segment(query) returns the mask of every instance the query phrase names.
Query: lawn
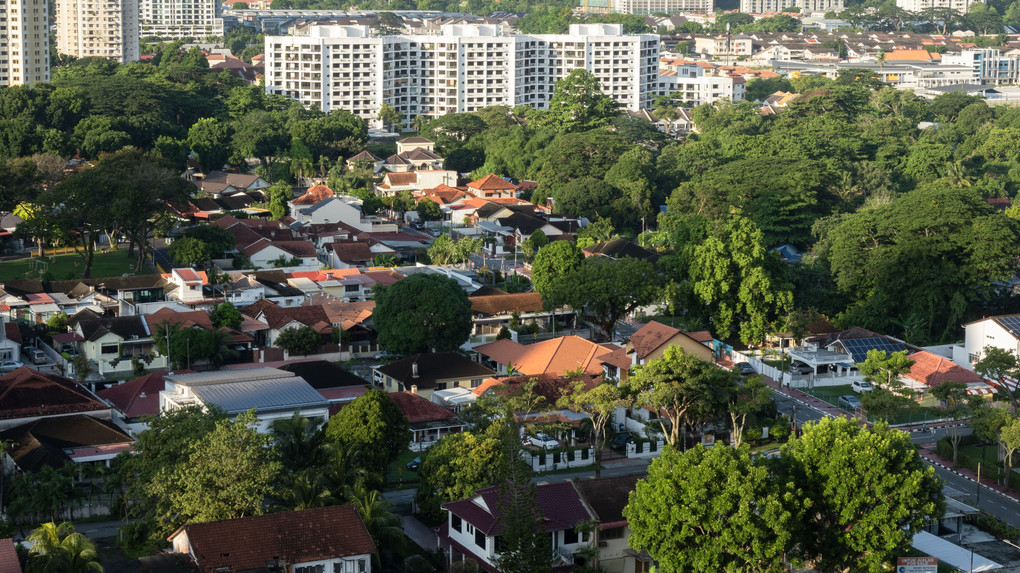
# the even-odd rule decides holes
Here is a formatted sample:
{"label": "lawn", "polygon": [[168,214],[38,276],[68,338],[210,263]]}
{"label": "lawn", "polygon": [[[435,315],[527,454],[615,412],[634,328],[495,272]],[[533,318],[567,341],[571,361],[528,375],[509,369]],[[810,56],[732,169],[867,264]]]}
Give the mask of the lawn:
{"label": "lawn", "polygon": [[[913,423],[919,423],[940,418],[943,414],[938,409],[930,408],[915,408],[913,409],[905,409],[890,419],[889,423],[893,425]],[[853,392],[850,385],[841,385],[839,386],[832,386],[816,387],[811,390],[804,389],[804,391],[833,405],[837,405],[838,398],[843,395],[852,395],[860,399],[861,395]]]}
{"label": "lawn", "polygon": [[[0,262],[0,280],[9,280],[25,278],[41,278],[41,273],[45,273],[53,280],[59,280],[81,278],[84,266],[81,257],[75,254],[65,254],[56,256]],[[91,276],[97,278],[119,276],[126,274],[134,274],[134,257],[129,257],[126,251],[121,250],[105,254],[97,253],[94,257]],[[144,268],[139,274],[151,274],[150,269]],[[39,261],[43,261],[45,265],[40,269]]]}
{"label": "lawn", "polygon": [[843,395],[851,395],[858,396],[852,390],[850,385],[840,385],[838,386],[817,386],[811,390],[803,389],[802,390],[835,406],[839,397]]}
{"label": "lawn", "polygon": [[395,461],[388,467],[385,478],[387,485],[387,489],[402,489],[405,487],[414,487],[414,485],[396,485],[402,481],[413,481],[417,482],[419,479],[418,473],[407,469],[406,465],[421,454],[408,449],[401,453]]}

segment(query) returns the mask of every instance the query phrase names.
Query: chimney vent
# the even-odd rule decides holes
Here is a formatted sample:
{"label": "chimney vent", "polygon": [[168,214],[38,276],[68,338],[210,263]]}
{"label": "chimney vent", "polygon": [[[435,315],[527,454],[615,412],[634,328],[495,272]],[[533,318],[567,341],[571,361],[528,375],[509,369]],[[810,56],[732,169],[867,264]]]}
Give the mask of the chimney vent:
{"label": "chimney vent", "polygon": [[419,363],[416,362],[412,363],[412,377],[414,378],[418,378],[419,376],[418,364]]}
{"label": "chimney vent", "polygon": [[411,388],[411,393],[417,395],[418,393],[418,387],[417,385],[413,385],[409,388]]}

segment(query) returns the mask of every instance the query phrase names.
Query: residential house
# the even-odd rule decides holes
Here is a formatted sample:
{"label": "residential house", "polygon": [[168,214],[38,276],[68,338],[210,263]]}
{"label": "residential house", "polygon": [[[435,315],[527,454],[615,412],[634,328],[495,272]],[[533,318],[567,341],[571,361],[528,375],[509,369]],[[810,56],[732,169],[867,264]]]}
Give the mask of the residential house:
{"label": "residential house", "polygon": [[256,267],[316,267],[320,265],[315,247],[311,242],[303,240],[286,240],[274,241],[264,238],[260,239],[240,250],[251,262]]}
{"label": "residential house", "polygon": [[384,161],[366,150],[364,150],[359,153],[347,159],[346,162],[347,170],[350,171],[354,169],[363,162],[369,166],[374,174],[378,174],[382,169]]}
{"label": "residential house", "polygon": [[511,320],[515,318],[523,325],[533,321],[545,328],[550,328],[553,317],[573,317],[573,311],[566,308],[559,308],[546,311],[540,294],[536,292],[520,293],[508,293],[497,291],[481,296],[469,296],[473,315],[473,335],[497,335],[503,327],[509,328]]}
{"label": "residential house", "polygon": [[288,278],[285,272],[281,270],[266,270],[247,273],[248,278],[254,280],[263,290],[263,299],[267,300],[283,307],[300,306],[307,298],[304,292],[288,284]]}
{"label": "residential house", "polygon": [[474,349],[482,358],[482,363],[505,375],[514,373],[526,375],[552,374],[559,375],[599,375],[603,372],[602,357],[619,348],[614,345],[601,345],[574,335],[569,335],[527,345],[517,343],[509,339],[504,339],[479,346]]}
{"label": "residential house", "polygon": [[1020,356],[1020,315],[1000,315],[973,321],[964,325],[965,333],[964,345],[953,345],[953,361],[966,368],[973,370],[976,363],[984,357],[986,347],[993,347]]}
{"label": "residential house", "polygon": [[36,472],[46,465],[60,470],[68,463],[101,463],[108,466],[110,461],[120,453],[133,450],[134,439],[109,420],[101,420],[85,414],[73,414],[64,416],[41,418],[7,429],[0,433],[0,441],[15,444],[8,453],[14,464],[23,472]]}
{"label": "residential house", "polygon": [[213,196],[224,195],[230,195],[242,192],[264,189],[272,186],[261,177],[256,175],[236,173],[227,173],[220,171],[212,171],[196,184],[201,191]]}
{"label": "residential house", "polygon": [[431,152],[435,152],[435,143],[432,141],[426,138],[418,136],[413,136],[398,140],[396,143],[397,149],[397,154],[404,154],[416,150],[422,150]]}
{"label": "residential house", "polygon": [[224,295],[225,301],[230,303],[237,308],[243,308],[253,303],[266,297],[266,288],[253,277],[242,274],[230,274],[231,280],[224,289]]}
{"label": "residential house", "polygon": [[367,242],[330,242],[325,245],[321,257],[324,264],[334,268],[344,268],[367,267],[373,265],[376,254]]}
{"label": "residential house", "polygon": [[584,505],[598,525],[595,529],[593,543],[599,547],[599,565],[606,571],[612,573],[638,573],[650,571],[655,567],[654,562],[646,552],[638,552],[629,547],[628,541],[632,531],[623,513],[624,508],[628,505],[630,492],[634,491],[637,481],[645,476],[639,474],[627,476],[580,480],[571,482]]}
{"label": "residential house", "polygon": [[625,381],[634,367],[662,357],[666,349],[672,346],[679,346],[686,352],[708,362],[714,362],[715,358],[711,349],[701,342],[678,329],[655,321],[650,321],[632,335],[624,348],[616,350],[609,354],[602,356],[604,375],[608,378]]}
{"label": "residential house", "polygon": [[477,197],[485,199],[502,198],[519,198],[519,193],[518,186],[493,174],[490,174],[477,180],[467,183],[467,190]]}
{"label": "residential house", "polygon": [[459,420],[456,414],[449,410],[438,405],[419,395],[408,392],[390,392],[389,396],[394,403],[407,419],[412,433],[412,439],[409,445],[410,449],[420,453],[432,445],[442,437],[452,433],[458,433],[464,431],[466,424]]}
{"label": "residential house", "polygon": [[390,172],[397,173],[419,170],[442,170],[443,166],[443,158],[432,151],[423,147],[419,147],[408,151],[400,152],[387,158],[383,163],[383,169]]}
{"label": "residential house", "polygon": [[244,370],[218,371],[189,374],[170,373],[165,378],[166,384],[165,389],[159,393],[160,411],[168,411],[191,405],[198,405],[204,408],[216,406],[232,418],[240,414],[254,409],[258,420],[258,431],[269,432],[273,421],[291,418],[296,411],[311,420],[318,419],[325,423],[328,419],[329,401],[313,388],[301,377],[291,372],[273,368],[253,368]]}
{"label": "residential house", "polygon": [[304,195],[293,199],[289,203],[290,213],[295,213],[299,210],[319,203],[329,198],[335,197],[334,193],[327,185],[318,184],[308,189]]}
{"label": "residential house", "polygon": [[283,307],[266,298],[244,308],[242,314],[263,322],[267,324],[269,328],[266,332],[264,341],[259,341],[271,347],[282,331],[292,328],[310,327],[324,337],[330,336],[335,325],[330,322],[329,316],[321,305],[311,306],[299,306]]}
{"label": "residential house", "polygon": [[346,196],[342,197],[329,197],[308,207],[300,207],[291,214],[299,225],[341,223],[358,231],[369,232],[396,232],[400,229],[396,224],[384,222],[381,218],[373,215],[369,216],[363,214],[361,209],[362,201],[355,197]]}
{"label": "residential house", "polygon": [[159,369],[166,367],[166,358],[157,352],[153,336],[154,325],[151,328],[144,316],[131,316],[103,317],[89,311],[83,311],[68,319],[68,327],[82,338],[78,349],[87,359],[96,365],[96,371],[101,375],[122,372],[129,372],[133,370],[132,358],[143,362],[148,368]]}
{"label": "residential house", "polygon": [[110,407],[96,398],[88,389],[73,380],[51,374],[47,374],[26,367],[22,367],[8,374],[0,376],[0,429],[6,429],[43,418],[81,414],[100,419],[108,420],[112,418],[112,412]]}
{"label": "residential house", "polygon": [[100,314],[107,310],[122,315],[139,314],[140,304],[166,301],[167,280],[159,275],[140,275],[134,276],[103,277],[60,281],[42,281],[38,279],[18,279],[0,283],[0,304],[6,305],[5,314],[12,320],[29,321],[33,315],[29,295],[45,293],[49,297],[33,299],[40,305],[56,305],[57,309],[48,306],[37,311],[35,317],[41,312],[65,312],[70,315],[85,309],[92,310]]}
{"label": "residential house", "polygon": [[980,396],[990,399],[998,390],[990,384],[980,375],[975,372],[962,367],[948,358],[926,351],[921,350],[907,355],[907,358],[914,361],[909,371],[902,375],[900,379],[913,393],[912,397],[922,405],[938,407],[941,402],[931,394],[931,390],[946,382],[959,382],[966,385],[967,396]]}
{"label": "residential house", "polygon": [[[98,391],[97,396],[113,408],[112,421],[135,437],[149,426],[141,420],[146,416],[158,416],[160,412],[159,401],[159,393],[165,389],[167,372],[153,372],[145,375]],[[178,374],[194,373],[190,370],[178,370]]]}
{"label": "residential house", "polygon": [[[446,503],[441,506],[447,510],[447,520],[439,529],[440,546],[446,550],[450,564],[467,559],[475,560],[486,571],[495,572],[500,553],[499,537],[505,532],[506,519],[498,485],[477,490],[471,498]],[[591,520],[592,516],[571,483],[540,484],[535,487],[535,501],[542,516],[544,530],[550,537],[552,552],[550,559],[552,565],[562,567],[573,566],[576,552],[592,543],[591,534],[577,532],[575,528],[580,524]]]}
{"label": "residential house", "polygon": [[387,392],[406,391],[429,398],[433,391],[454,388],[475,388],[481,385],[484,380],[496,374],[494,370],[484,366],[456,352],[414,354],[392,363],[374,368],[373,379],[377,385],[381,385]]}
{"label": "residential house", "polygon": [[202,573],[219,573],[229,571],[287,571],[295,573],[371,573],[373,556],[377,550],[360,515],[353,505],[338,505],[290,512],[282,512],[213,522],[184,524],[168,537],[174,552],[189,555]]}
{"label": "residential house", "polygon": [[168,282],[177,288],[171,291],[171,296],[186,304],[198,304],[206,301],[203,287],[208,281],[207,277],[204,271],[197,271],[191,268],[174,268],[168,278]]}
{"label": "residential house", "polygon": [[870,350],[880,350],[889,353],[918,350],[907,345],[902,341],[875,333],[866,329],[856,327],[828,335],[812,337],[804,341],[804,345],[789,349],[789,354],[792,359],[811,367],[811,372],[807,375],[809,384],[845,384],[851,381],[846,377],[860,377],[857,364],[864,363]]}
{"label": "residential house", "polygon": [[392,196],[402,191],[411,191],[435,188],[440,185],[456,187],[458,176],[457,171],[437,169],[424,169],[424,170],[405,172],[386,172],[382,182],[374,186],[375,194],[382,196]]}

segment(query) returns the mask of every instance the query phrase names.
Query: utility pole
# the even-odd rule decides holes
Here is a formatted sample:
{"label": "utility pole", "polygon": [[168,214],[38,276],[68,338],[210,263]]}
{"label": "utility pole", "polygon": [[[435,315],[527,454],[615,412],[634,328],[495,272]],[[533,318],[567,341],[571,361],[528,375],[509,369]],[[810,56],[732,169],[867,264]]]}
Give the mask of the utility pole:
{"label": "utility pole", "polygon": [[980,503],[981,479],[981,462],[978,462],[977,469],[977,487],[976,500],[976,504]]}

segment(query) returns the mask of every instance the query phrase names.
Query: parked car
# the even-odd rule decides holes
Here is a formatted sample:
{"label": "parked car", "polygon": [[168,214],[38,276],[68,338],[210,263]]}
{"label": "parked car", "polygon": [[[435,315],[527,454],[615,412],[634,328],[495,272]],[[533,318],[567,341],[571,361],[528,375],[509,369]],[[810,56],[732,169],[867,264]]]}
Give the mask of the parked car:
{"label": "parked car", "polygon": [[745,376],[752,375],[756,373],[750,364],[746,362],[739,362],[734,365],[733,371],[737,372],[741,375]]}
{"label": "parked car", "polygon": [[537,433],[537,434],[530,436],[529,440],[532,445],[545,449],[552,449],[558,447],[559,445],[558,441],[552,437],[542,432]]}
{"label": "parked car", "polygon": [[634,438],[630,435],[625,433],[618,433],[614,438],[611,443],[611,448],[617,450],[622,450],[626,449],[626,444],[634,442]]}
{"label": "parked car", "polygon": [[872,387],[868,381],[862,380],[856,380],[852,382],[851,387],[854,392],[857,393],[872,392]]}
{"label": "parked car", "polygon": [[381,360],[395,358],[397,357],[397,355],[387,351],[380,351],[373,356],[373,360]]}
{"label": "parked car", "polygon": [[806,364],[798,362],[793,362],[790,367],[790,373],[796,375],[808,375],[814,373],[814,369],[810,366]]}
{"label": "parked car", "polygon": [[406,464],[407,469],[411,471],[418,471],[421,463],[421,457],[416,457],[410,462]]}
{"label": "parked car", "polygon": [[843,395],[838,398],[837,402],[837,406],[843,409],[848,410],[854,410],[857,408],[861,407],[861,403],[859,399],[855,396],[851,395]]}
{"label": "parked car", "polygon": [[0,373],[8,373],[22,367],[23,363],[18,361],[12,360],[8,360],[0,362]]}
{"label": "parked car", "polygon": [[36,349],[32,349],[28,354],[29,359],[31,360],[33,364],[38,365],[47,363],[49,361],[48,357],[42,350]]}

